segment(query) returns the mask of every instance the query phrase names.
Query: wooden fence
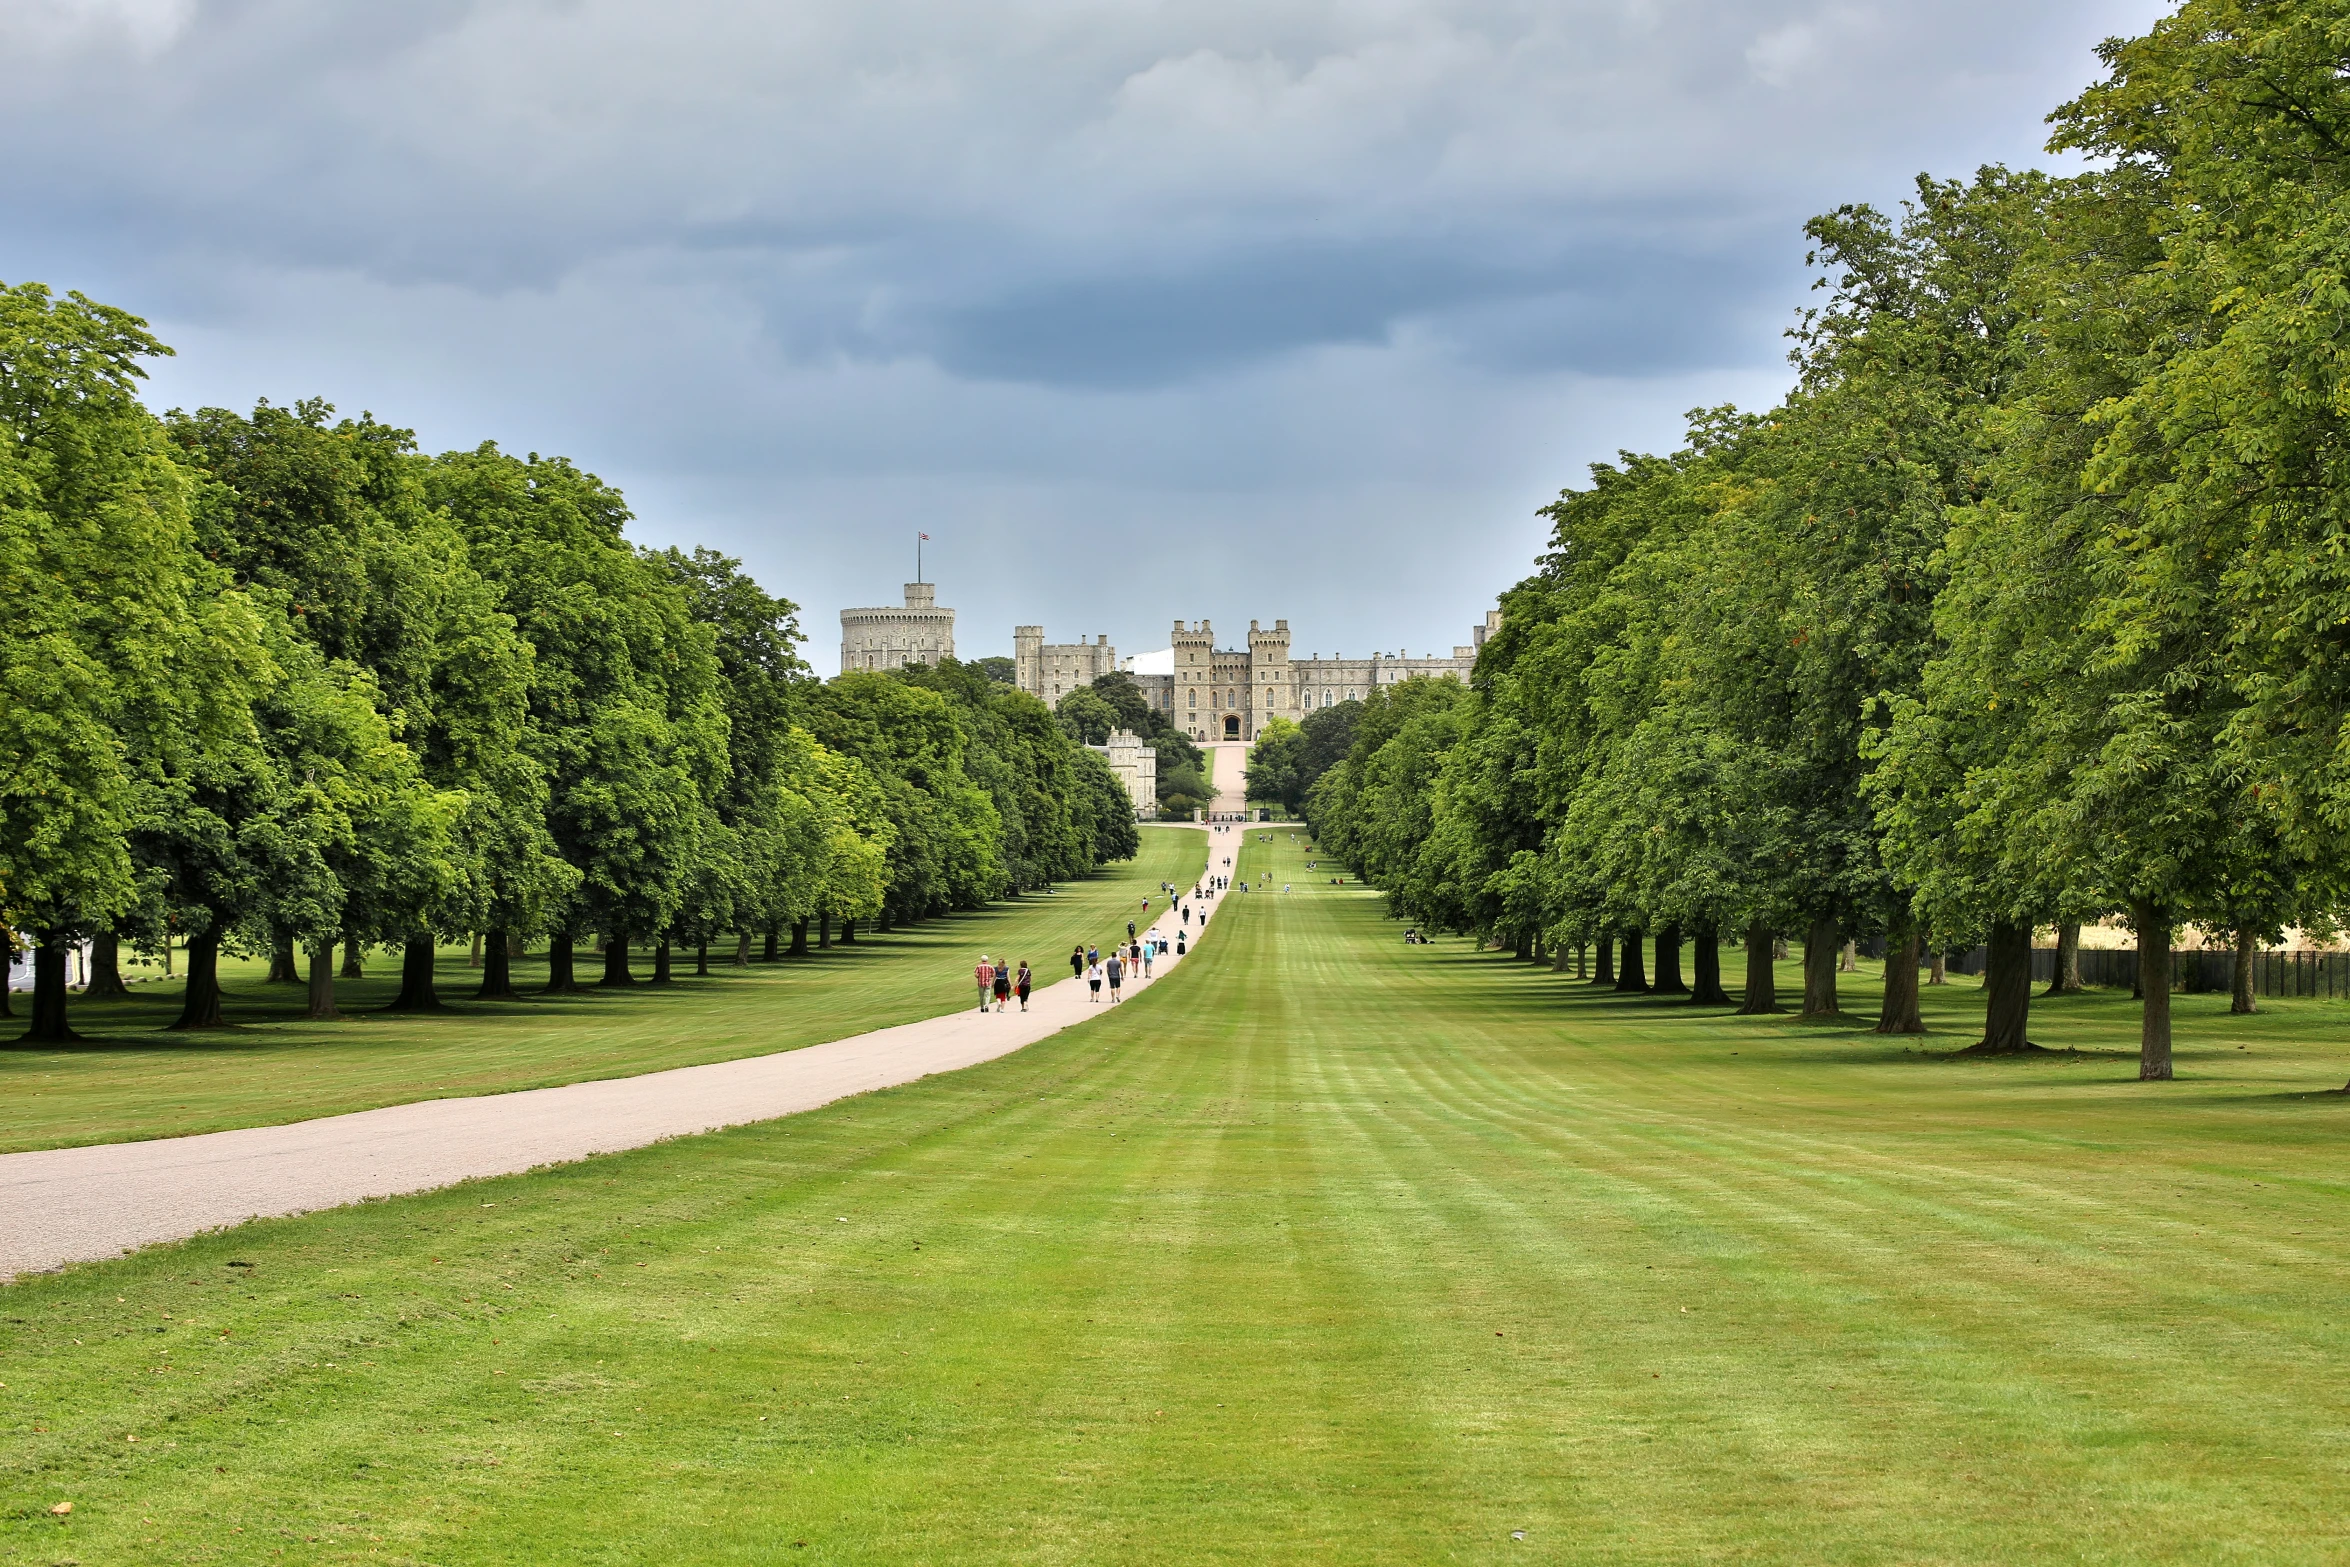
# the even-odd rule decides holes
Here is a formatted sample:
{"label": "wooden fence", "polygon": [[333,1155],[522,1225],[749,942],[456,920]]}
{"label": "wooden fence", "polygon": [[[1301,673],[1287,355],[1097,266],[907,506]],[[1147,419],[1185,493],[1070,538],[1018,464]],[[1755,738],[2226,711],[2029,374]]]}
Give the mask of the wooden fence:
{"label": "wooden fence", "polygon": [[[2253,960],[2254,991],[2257,996],[2350,999],[2350,953],[2276,950],[2255,953]],[[2226,993],[2231,989],[2233,953],[2229,950],[2175,950],[2171,955],[2174,988],[2190,993]],[[2128,988],[2135,986],[2138,954],[2135,949],[2081,949],[2078,958],[2083,985]],[[1978,946],[1962,954],[1953,954],[1947,964],[1951,972],[1979,976],[1986,965],[1986,948]],[[2056,953],[2053,947],[2035,947],[2031,955],[2034,982],[2044,985],[2054,978]]]}

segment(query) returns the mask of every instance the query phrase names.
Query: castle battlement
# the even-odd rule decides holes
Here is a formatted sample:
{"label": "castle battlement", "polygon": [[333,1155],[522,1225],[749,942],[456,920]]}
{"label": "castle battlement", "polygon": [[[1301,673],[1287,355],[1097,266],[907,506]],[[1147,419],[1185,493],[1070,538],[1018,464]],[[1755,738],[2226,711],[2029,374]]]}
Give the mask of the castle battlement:
{"label": "castle battlement", "polygon": [[[1298,722],[1320,709],[1368,697],[1376,688],[1414,677],[1469,679],[1479,651],[1502,619],[1495,609],[1473,631],[1472,645],[1455,645],[1445,654],[1378,653],[1366,658],[1292,654],[1289,621],[1250,622],[1246,648],[1217,648],[1210,620],[1174,620],[1168,652],[1125,661],[1145,698],[1195,741],[1251,741],[1273,717]],[[1075,687],[1045,676],[1041,654],[1083,652],[1105,643],[1045,647],[1042,627],[1016,627],[1017,684],[1050,703]],[[1069,659],[1068,674],[1087,670],[1079,685],[1119,666],[1113,653],[1107,666]],[[1164,670],[1135,671],[1131,665],[1163,662]],[[1031,646],[1039,652],[1032,676]]]}

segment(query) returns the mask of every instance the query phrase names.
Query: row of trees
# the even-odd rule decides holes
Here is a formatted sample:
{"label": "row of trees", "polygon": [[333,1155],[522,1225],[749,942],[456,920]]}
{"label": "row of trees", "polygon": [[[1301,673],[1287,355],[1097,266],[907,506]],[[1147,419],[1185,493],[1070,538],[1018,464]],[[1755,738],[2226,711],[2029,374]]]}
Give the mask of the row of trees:
{"label": "row of trees", "polygon": [[509,955],[536,937],[549,941],[549,985],[571,989],[578,937],[602,934],[606,984],[629,983],[630,943],[656,943],[655,979],[667,979],[670,948],[790,942],[920,917],[1068,878],[1137,848],[1132,809],[1107,765],[1072,741],[1043,704],[960,664],[816,682],[799,656],[795,610],[717,552],[632,548],[623,496],[568,461],[482,447],[428,458],[406,431],[312,403],[154,416],[135,395],[143,359],[169,351],[124,311],[28,283],[0,288],[0,946],[22,931],[35,949],[32,1038],[67,1038],[66,954],[93,942],[92,996],[119,990],[118,950],[187,949],[182,1028],[221,1025],[220,953],[268,954],[285,980],[306,956],[313,1016],[334,1015],[335,953],[386,944],[405,953],[399,1007],[432,1007],[435,941],[482,937],[485,998],[513,995]]}
{"label": "row of trees", "polygon": [[2350,801],[2350,377],[2350,78],[2342,70],[2350,4],[2193,0],[2144,37],[2104,47],[2105,79],[2054,114],[2052,147],[2087,154],[2093,170],[2068,179],[1988,168],[1968,182],[1923,180],[1898,218],[1850,205],[1807,225],[1824,297],[1795,326],[1795,388],[1770,412],[1702,411],[1671,456],[1624,455],[1552,505],[1553,548],[1511,594],[1470,686],[1412,681],[1368,702],[1347,758],[1316,786],[1310,808],[1323,841],[1388,890],[1399,913],[1523,943],[1620,941],[1638,983],[1638,932],[1694,941],[1702,996],[1725,939],[1747,947],[1747,1011],[1775,1010],[1767,957],[1778,932],[1804,934],[1804,1011],[1835,1012],[1836,953],[1854,935],[1881,937],[1891,955],[1880,1029],[1916,1032],[1921,948],[1987,942],[1990,1050],[2027,1048],[2031,930],[2117,916],[2135,930],[2141,957],[2141,1076],[2170,1076],[2169,950],[2182,923],[2234,934],[2243,955],[2291,925],[2325,925],[2343,904]]}

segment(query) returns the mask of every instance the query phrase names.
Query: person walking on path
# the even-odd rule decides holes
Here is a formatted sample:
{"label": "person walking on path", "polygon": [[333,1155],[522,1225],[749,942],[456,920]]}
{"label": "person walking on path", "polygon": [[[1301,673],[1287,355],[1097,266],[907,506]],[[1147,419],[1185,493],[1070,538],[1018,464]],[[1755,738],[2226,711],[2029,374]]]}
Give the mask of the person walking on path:
{"label": "person walking on path", "polygon": [[1099,948],[1089,943],[1087,948],[1086,957],[1089,965],[1099,964],[1100,959]]}
{"label": "person walking on path", "polygon": [[1086,957],[1083,945],[1073,948],[1070,960],[1073,978],[1082,978],[1086,965]]}
{"label": "person walking on path", "polygon": [[987,955],[982,952],[974,972],[979,995],[979,1009],[983,1014],[987,1010],[992,991],[995,970]]}
{"label": "person walking on path", "polygon": [[1092,1002],[1099,1002],[1103,980],[1103,966],[1097,961],[1093,961],[1085,972],[1090,994],[1088,999]]}
{"label": "person walking on path", "polygon": [[998,965],[993,977],[993,991],[995,1002],[995,1009],[999,1014],[1004,1011],[1011,992],[1011,976],[1007,967]]}
{"label": "person walking on path", "polygon": [[1143,974],[1146,980],[1152,976],[1155,953],[1159,943],[1155,933],[1144,945],[1142,951],[1142,962]]}
{"label": "person walking on path", "polygon": [[1106,971],[1112,1004],[1117,1004],[1120,1000],[1120,988],[1123,976],[1123,963],[1114,950],[1106,965]]}
{"label": "person walking on path", "polygon": [[1032,985],[1032,978],[1029,963],[1023,959],[1019,966],[1015,987],[1022,1013],[1028,1009],[1028,1001]]}

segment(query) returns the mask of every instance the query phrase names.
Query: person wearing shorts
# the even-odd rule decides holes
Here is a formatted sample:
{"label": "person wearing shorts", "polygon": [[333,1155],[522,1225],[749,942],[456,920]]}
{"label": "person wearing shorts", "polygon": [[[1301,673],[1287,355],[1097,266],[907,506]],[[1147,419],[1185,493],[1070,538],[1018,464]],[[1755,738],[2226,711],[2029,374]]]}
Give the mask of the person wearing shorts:
{"label": "person wearing shorts", "polygon": [[1032,985],[1032,978],[1029,963],[1023,959],[1019,966],[1014,988],[1020,1004],[1021,1011],[1025,1012],[1028,1007],[1028,1001]]}
{"label": "person wearing shorts", "polygon": [[1089,1000],[1098,1003],[1103,982],[1103,967],[1097,960],[1088,967],[1086,975],[1090,993]]}
{"label": "person wearing shorts", "polygon": [[1120,1000],[1120,988],[1123,976],[1124,965],[1115,951],[1105,965],[1112,1003],[1117,1004]]}
{"label": "person wearing shorts", "polygon": [[1143,972],[1146,979],[1151,977],[1155,955],[1159,943],[1155,936],[1143,946],[1142,957]]}

